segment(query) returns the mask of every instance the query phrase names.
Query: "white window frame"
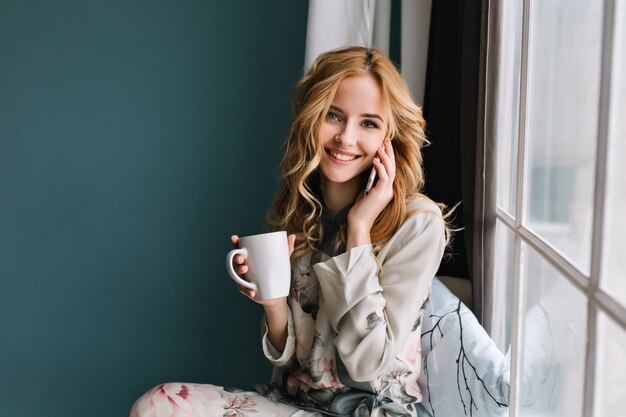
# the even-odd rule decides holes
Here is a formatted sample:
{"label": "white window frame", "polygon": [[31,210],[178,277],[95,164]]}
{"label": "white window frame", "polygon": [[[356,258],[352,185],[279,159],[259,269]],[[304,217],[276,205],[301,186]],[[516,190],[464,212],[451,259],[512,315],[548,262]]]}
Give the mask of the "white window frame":
{"label": "white window frame", "polygon": [[[513,174],[516,178],[515,209],[514,217],[498,205],[496,212],[497,220],[514,235],[512,330],[511,331],[511,370],[510,417],[518,415],[523,357],[524,327],[522,322],[524,317],[522,267],[522,244],[528,245],[544,260],[562,274],[565,279],[579,290],[587,299],[587,339],[585,367],[583,409],[581,415],[592,416],[594,409],[596,349],[596,325],[598,312],[603,312],[626,330],[626,309],[600,288],[600,279],[604,225],[606,176],[609,127],[609,112],[614,30],[615,0],[604,0],[599,111],[598,115],[595,184],[593,207],[591,254],[591,263],[589,275],[584,274],[569,260],[538,235],[522,224],[525,212],[523,196],[527,194],[528,161],[526,159],[526,126],[529,62],[530,21],[532,0],[523,0],[523,11],[519,108],[519,119],[517,137],[517,172]],[[500,28],[499,36],[507,28]]]}

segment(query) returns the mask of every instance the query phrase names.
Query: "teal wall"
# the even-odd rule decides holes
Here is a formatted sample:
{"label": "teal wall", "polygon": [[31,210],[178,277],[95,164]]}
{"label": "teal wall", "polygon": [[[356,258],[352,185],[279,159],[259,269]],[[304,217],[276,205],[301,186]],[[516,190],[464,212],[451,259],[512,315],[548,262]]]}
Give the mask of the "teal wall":
{"label": "teal wall", "polygon": [[261,308],[238,294],[225,272],[224,261],[231,233],[249,234],[261,231],[263,215],[276,188],[281,145],[290,121],[289,88],[303,70],[307,1],[83,1],[0,1],[0,404],[1,416],[125,416],[134,399],[150,387],[164,381],[187,381],[246,387],[269,379],[270,368],[261,355],[259,336]]}

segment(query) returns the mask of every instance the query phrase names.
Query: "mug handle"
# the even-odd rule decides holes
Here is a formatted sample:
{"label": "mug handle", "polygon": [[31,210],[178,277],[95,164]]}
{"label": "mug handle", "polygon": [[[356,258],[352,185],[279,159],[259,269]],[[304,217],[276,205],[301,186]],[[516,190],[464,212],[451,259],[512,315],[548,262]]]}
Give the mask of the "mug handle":
{"label": "mug handle", "polygon": [[258,291],[256,284],[252,283],[241,278],[235,271],[233,265],[233,260],[235,255],[239,254],[247,258],[247,252],[245,248],[240,248],[238,249],[234,249],[229,252],[226,257],[226,267],[227,271],[233,280],[239,284],[245,287],[253,290]]}

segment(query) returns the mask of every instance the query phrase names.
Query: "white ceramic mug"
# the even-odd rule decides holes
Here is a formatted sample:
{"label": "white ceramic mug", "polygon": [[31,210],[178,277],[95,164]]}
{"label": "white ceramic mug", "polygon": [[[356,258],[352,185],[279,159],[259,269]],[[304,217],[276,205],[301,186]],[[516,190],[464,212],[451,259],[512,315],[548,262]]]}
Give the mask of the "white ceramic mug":
{"label": "white ceramic mug", "polygon": [[[287,234],[284,230],[278,232],[266,233],[239,238],[239,248],[231,250],[226,257],[226,268],[232,279],[239,284],[256,292],[255,300],[265,300],[287,296],[290,290],[291,272]],[[245,275],[246,280],[242,279],[234,270],[233,259],[238,254],[244,257],[248,270]]]}

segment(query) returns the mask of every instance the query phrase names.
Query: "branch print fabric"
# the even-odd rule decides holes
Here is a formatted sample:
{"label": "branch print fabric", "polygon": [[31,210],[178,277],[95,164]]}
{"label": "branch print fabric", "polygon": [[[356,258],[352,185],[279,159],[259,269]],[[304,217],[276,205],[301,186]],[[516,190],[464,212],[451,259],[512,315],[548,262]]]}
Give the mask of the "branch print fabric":
{"label": "branch print fabric", "polygon": [[424,397],[423,403],[419,405],[420,415],[436,417],[495,417],[508,415],[509,373],[508,361],[478,322],[470,310],[436,278],[433,282],[432,294],[425,310],[422,331],[423,376],[419,381]]}

